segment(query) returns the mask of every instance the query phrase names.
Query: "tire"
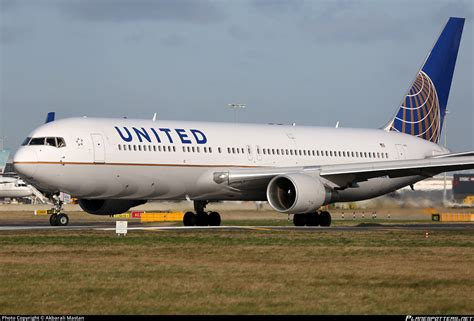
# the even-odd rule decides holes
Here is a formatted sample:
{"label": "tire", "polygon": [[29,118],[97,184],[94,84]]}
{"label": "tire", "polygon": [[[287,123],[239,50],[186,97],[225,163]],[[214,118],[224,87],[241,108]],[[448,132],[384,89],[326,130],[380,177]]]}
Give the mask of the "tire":
{"label": "tire", "polygon": [[199,226],[208,226],[209,222],[209,216],[208,214],[204,212],[201,212],[196,214],[196,220],[197,218],[196,225]]}
{"label": "tire", "polygon": [[322,211],[320,215],[320,226],[327,227],[329,227],[331,225],[331,221],[332,221],[330,213],[326,211]]}
{"label": "tire", "polygon": [[219,213],[217,212],[211,212],[209,215],[208,220],[209,226],[220,226],[221,222],[221,218]]}
{"label": "tire", "polygon": [[57,215],[56,221],[56,225],[59,226],[67,226],[69,221],[68,215],[60,213],[62,214]]}
{"label": "tire", "polygon": [[306,214],[294,214],[293,218],[293,222],[295,226],[305,226],[306,224],[307,218]]}
{"label": "tire", "polygon": [[306,225],[309,226],[318,226],[320,223],[320,218],[318,213],[307,213],[306,216]]}
{"label": "tire", "polygon": [[195,226],[197,221],[196,216],[193,212],[186,212],[183,217],[183,225],[186,226]]}
{"label": "tire", "polygon": [[57,226],[57,221],[56,223],[57,216],[56,214],[52,214],[51,216],[50,214],[49,222],[51,226]]}

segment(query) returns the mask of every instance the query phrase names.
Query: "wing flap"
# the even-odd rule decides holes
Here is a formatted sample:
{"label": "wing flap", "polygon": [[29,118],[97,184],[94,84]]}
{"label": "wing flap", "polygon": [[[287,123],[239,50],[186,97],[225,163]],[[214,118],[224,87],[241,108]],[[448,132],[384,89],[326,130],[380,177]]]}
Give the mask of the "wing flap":
{"label": "wing flap", "polygon": [[431,177],[440,173],[444,172],[470,169],[474,168],[474,156],[453,156],[442,158],[431,158],[416,160],[406,160],[379,162],[353,164],[335,165],[329,165],[321,166],[320,176],[325,178],[335,183],[341,187],[347,187],[355,183],[377,177],[387,176],[392,178],[410,176],[418,176]]}
{"label": "wing flap", "polygon": [[[376,162],[330,165],[295,167],[267,167],[247,169],[236,169],[214,173],[214,181],[219,184],[224,184],[234,188],[244,190],[265,188],[272,178],[276,176],[294,173],[305,173],[309,175],[321,177],[329,185],[333,188],[342,189],[352,187],[356,187],[357,183],[373,178],[386,176],[391,178],[411,176],[416,176],[431,177],[443,172],[474,169],[474,156],[461,156],[453,155],[449,156],[443,157],[435,157],[423,159]],[[467,155],[474,154],[474,152],[467,153]]]}

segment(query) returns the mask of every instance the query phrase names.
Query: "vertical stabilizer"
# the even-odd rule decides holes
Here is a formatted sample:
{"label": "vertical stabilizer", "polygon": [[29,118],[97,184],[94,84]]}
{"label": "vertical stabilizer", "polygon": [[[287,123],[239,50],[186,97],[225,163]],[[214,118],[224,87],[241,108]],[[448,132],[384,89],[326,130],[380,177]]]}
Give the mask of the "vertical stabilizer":
{"label": "vertical stabilizer", "polygon": [[439,142],[451,85],[463,28],[465,19],[451,17],[448,21],[410,88],[407,94],[401,103],[396,115],[386,127],[387,130],[401,132],[422,138],[437,143]]}

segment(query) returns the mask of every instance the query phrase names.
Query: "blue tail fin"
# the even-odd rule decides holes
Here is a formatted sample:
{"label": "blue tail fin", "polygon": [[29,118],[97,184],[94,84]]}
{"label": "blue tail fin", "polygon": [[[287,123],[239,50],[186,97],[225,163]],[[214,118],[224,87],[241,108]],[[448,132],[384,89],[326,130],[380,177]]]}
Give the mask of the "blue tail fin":
{"label": "blue tail fin", "polygon": [[401,105],[394,119],[388,124],[387,129],[412,135],[437,143],[439,142],[442,127],[452,80],[465,18],[455,18],[451,17],[447,23],[412,85],[406,96],[402,101]]}

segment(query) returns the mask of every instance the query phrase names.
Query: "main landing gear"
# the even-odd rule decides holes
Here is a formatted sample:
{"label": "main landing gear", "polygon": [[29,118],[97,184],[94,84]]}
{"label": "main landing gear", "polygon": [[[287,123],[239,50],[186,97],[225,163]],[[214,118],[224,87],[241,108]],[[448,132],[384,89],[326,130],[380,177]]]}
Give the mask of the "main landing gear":
{"label": "main landing gear", "polygon": [[293,222],[295,226],[318,226],[327,227],[331,225],[331,216],[329,212],[325,211],[320,211],[322,212],[316,212],[300,214],[295,214],[293,217]]}
{"label": "main landing gear", "polygon": [[53,195],[52,200],[53,198],[54,205],[53,209],[47,212],[52,212],[52,213],[49,220],[51,226],[64,226],[68,225],[69,221],[69,219],[67,215],[63,213],[61,213],[62,210],[63,202],[60,200],[58,195]]}
{"label": "main landing gear", "polygon": [[183,218],[183,222],[184,226],[220,226],[221,220],[220,214],[217,212],[205,212],[205,208],[209,201],[195,200],[194,203],[194,208],[196,213],[190,211],[185,213]]}

